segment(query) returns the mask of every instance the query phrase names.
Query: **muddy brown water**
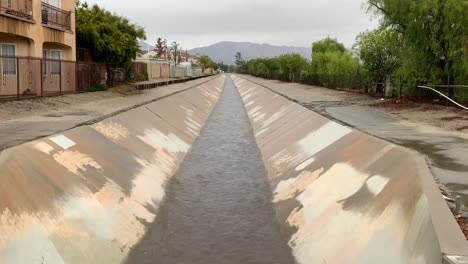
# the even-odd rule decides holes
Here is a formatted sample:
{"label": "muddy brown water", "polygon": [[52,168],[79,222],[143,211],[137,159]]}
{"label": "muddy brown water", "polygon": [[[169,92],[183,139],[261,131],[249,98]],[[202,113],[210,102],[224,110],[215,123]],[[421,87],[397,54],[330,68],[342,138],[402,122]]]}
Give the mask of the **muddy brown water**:
{"label": "muddy brown water", "polygon": [[196,264],[286,264],[295,262],[285,237],[281,232],[272,203],[271,191],[263,164],[240,96],[229,76],[226,80],[224,91],[214,111],[208,120],[206,126],[183,163],[177,175],[172,179],[167,188],[167,194],[156,219],[140,242],[131,250],[127,263]]}

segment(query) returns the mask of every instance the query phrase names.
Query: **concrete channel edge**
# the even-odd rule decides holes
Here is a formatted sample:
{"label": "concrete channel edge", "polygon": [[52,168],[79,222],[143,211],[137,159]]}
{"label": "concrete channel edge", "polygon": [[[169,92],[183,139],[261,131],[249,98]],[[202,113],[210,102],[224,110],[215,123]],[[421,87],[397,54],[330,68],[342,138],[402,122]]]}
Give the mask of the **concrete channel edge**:
{"label": "concrete channel edge", "polygon": [[124,263],[128,253],[144,234],[147,226],[157,219],[158,208],[165,195],[165,185],[176,172],[192,144],[197,137],[218,100],[223,88],[225,77],[221,76],[200,85],[116,115],[92,124],[79,127],[7,149],[0,153],[0,263]]}
{"label": "concrete channel edge", "polygon": [[439,190],[436,183],[423,158],[411,151],[339,124],[301,106],[262,86],[237,76],[232,77],[242,96],[269,176],[279,219],[298,263],[467,263],[468,245]]}

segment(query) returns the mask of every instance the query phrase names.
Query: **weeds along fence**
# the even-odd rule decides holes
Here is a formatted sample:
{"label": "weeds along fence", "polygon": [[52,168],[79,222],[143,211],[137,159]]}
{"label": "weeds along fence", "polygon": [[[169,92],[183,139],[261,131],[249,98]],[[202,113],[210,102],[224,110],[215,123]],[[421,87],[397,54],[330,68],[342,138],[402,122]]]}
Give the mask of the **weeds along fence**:
{"label": "weeds along fence", "polygon": [[[26,57],[0,56],[0,72],[1,76],[0,87],[0,100],[8,100],[50,96],[97,90],[99,88],[107,87],[122,83],[127,81],[128,75],[124,69],[115,66],[97,63],[89,63],[59,60],[45,59]],[[133,64],[129,75],[132,80],[138,80],[147,78],[147,71],[146,64],[138,63]],[[107,67],[109,67],[111,74],[108,74]]]}
{"label": "weeds along fence", "polygon": [[[335,89],[346,90],[353,90],[369,94],[373,96],[384,96],[387,83],[383,82],[370,81],[359,74],[339,75],[322,75],[306,74],[259,74],[254,76],[287,82],[293,82]],[[398,78],[392,78],[389,84],[391,88],[391,94],[393,97],[404,98],[424,102],[436,103],[449,105],[450,102],[433,91],[417,88],[422,85],[431,87],[451,98],[457,102],[468,106],[468,86],[464,85],[449,85],[429,84],[425,83],[421,84],[412,84],[403,82]]]}

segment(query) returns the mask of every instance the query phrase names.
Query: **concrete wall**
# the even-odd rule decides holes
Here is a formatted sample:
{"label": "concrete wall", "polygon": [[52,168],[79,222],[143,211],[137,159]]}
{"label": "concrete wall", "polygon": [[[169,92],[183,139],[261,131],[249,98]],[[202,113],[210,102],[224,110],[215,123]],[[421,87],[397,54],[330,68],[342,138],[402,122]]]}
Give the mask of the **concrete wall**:
{"label": "concrete wall", "polygon": [[0,263],[123,263],[129,251],[145,234],[148,224],[155,221],[160,203],[164,197],[166,184],[177,170],[219,98],[224,81],[222,76],[205,84],[115,116],[90,126],[84,126],[0,152]]}
{"label": "concrete wall", "polygon": [[209,68],[205,68],[203,71],[204,76],[205,75],[209,75],[213,74],[213,69]]}
{"label": "concrete wall", "polygon": [[148,67],[149,79],[168,78],[170,78],[170,70],[171,66],[169,64],[153,63],[148,63]]}
{"label": "concrete wall", "polygon": [[149,79],[156,79],[161,78],[161,64],[148,64],[148,75]]}
{"label": "concrete wall", "polygon": [[161,78],[170,78],[170,65],[168,64],[163,64],[161,69]]}
{"label": "concrete wall", "polygon": [[187,68],[185,67],[171,65],[170,68],[170,77],[173,78],[183,78],[187,76]]}
{"label": "concrete wall", "polygon": [[457,255],[468,256],[468,245],[446,204],[424,160],[414,153],[331,121],[269,90],[238,77],[233,78],[242,96],[272,187],[278,217],[293,253],[299,263],[357,263],[361,264],[388,263],[442,263],[443,255]]}
{"label": "concrete wall", "polygon": [[193,71],[193,76],[201,76],[203,75],[203,71],[202,68],[195,68]]}

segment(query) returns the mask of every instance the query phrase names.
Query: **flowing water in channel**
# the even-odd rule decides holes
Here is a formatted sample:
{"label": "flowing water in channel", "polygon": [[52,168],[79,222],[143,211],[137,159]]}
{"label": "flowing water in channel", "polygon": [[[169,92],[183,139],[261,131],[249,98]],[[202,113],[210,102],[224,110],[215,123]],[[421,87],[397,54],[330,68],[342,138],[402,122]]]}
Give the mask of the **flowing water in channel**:
{"label": "flowing water in channel", "polygon": [[127,263],[196,264],[284,264],[295,263],[287,242],[280,232],[280,226],[276,219],[269,185],[264,167],[244,108],[240,96],[231,79],[227,78],[222,96],[200,136],[192,147],[191,153],[187,156],[178,173],[169,184],[166,197],[161,207],[156,221],[149,228],[148,232],[139,244],[133,248]]}

